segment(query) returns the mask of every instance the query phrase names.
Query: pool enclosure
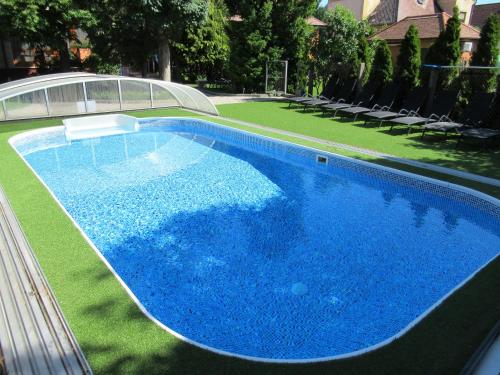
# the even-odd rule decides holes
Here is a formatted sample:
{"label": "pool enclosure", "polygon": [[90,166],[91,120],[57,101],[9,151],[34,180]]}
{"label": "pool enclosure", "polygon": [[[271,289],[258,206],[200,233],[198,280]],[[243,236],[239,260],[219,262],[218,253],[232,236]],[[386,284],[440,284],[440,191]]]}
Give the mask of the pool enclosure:
{"label": "pool enclosure", "polygon": [[100,75],[81,73],[64,73],[38,76],[6,83],[0,85],[0,121],[31,118],[77,115],[81,114],[124,111],[130,110],[154,108],[177,107],[218,115],[217,109],[207,96],[192,87],[180,84],[151,79],[146,79],[108,75]]}

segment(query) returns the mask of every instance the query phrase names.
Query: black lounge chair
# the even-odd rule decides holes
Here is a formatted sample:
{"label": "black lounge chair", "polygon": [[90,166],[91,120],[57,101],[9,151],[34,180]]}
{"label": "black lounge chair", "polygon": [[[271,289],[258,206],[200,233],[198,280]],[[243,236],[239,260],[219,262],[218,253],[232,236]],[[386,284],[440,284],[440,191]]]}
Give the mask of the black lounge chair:
{"label": "black lounge chair", "polygon": [[398,93],[398,84],[392,83],[384,87],[381,94],[374,105],[370,107],[369,105],[371,101],[366,99],[355,106],[350,107],[341,109],[340,110],[342,117],[349,116],[349,115],[353,116],[353,121],[356,121],[359,115],[374,111],[381,110],[389,110],[391,107]]}
{"label": "black lounge chair", "polygon": [[287,98],[287,100],[289,103],[289,107],[293,104],[297,104],[303,101],[314,99],[314,97],[313,96],[306,93],[304,95],[300,96],[291,97]]}
{"label": "black lounge chair", "polygon": [[[306,93],[300,96],[296,96],[287,98],[287,100],[289,103],[289,107],[293,104],[298,104],[302,102],[312,100],[317,98],[320,96],[313,96],[309,94]],[[337,76],[337,78],[333,78],[328,82],[327,86],[321,95],[328,92],[326,91],[329,90],[333,90],[336,86],[340,84],[340,80]]]}
{"label": "black lounge chair", "polygon": [[493,141],[495,138],[500,137],[500,130],[496,129],[484,128],[467,128],[465,129],[459,129],[458,131],[460,135],[456,147],[458,147],[462,141],[466,138],[470,138],[480,140],[484,149],[486,146],[488,141]]}
{"label": "black lounge chair", "polygon": [[423,125],[431,122],[444,121],[442,120],[449,121],[448,117],[455,105],[459,91],[453,91],[443,90],[434,97],[431,108],[427,117],[421,115],[416,111],[408,113],[408,115],[389,120],[391,124],[390,131],[392,131],[393,127],[397,125],[404,125],[408,127],[408,134],[410,134],[412,127],[416,125]]}
{"label": "black lounge chair", "polygon": [[433,132],[439,132],[444,133],[446,137],[450,131],[456,132],[458,129],[470,127],[478,128],[483,125],[484,121],[488,119],[490,108],[495,94],[482,92],[474,95],[469,102],[456,122],[451,120],[449,121],[441,121],[433,122],[423,125],[421,138],[423,138],[426,132],[432,131]]}
{"label": "black lounge chair", "polygon": [[352,78],[348,78],[343,84],[338,86],[336,91],[338,94],[333,93],[333,95],[329,98],[324,96],[314,99],[308,101],[300,102],[303,106],[304,111],[309,107],[319,107],[326,104],[330,104],[351,96],[357,84],[357,80]]}
{"label": "black lounge chair", "polygon": [[422,87],[418,87],[410,91],[401,106],[401,109],[397,112],[389,110],[380,110],[369,112],[364,114],[365,120],[365,125],[370,122],[379,122],[379,128],[385,121],[399,117],[406,116],[410,113],[414,113],[418,112],[425,99],[426,89]]}
{"label": "black lounge chair", "polygon": [[345,93],[346,95],[340,98],[335,102],[330,103],[322,105],[321,108],[323,112],[323,116],[327,112],[333,112],[333,117],[336,117],[339,110],[346,108],[351,107],[355,105],[361,101],[367,100],[371,100],[376,89],[376,85],[373,83],[367,83],[362,89],[360,93],[356,98],[356,102],[349,102],[348,100],[355,88],[355,84],[352,88],[351,92]]}
{"label": "black lounge chair", "polygon": [[342,80],[338,77],[334,77],[329,80],[325,88],[319,96],[314,96],[307,94],[301,96],[291,97],[287,99],[289,102],[289,108],[293,104],[301,104],[305,102],[313,100],[317,100],[321,98],[326,98],[326,96],[331,96],[342,84]]}

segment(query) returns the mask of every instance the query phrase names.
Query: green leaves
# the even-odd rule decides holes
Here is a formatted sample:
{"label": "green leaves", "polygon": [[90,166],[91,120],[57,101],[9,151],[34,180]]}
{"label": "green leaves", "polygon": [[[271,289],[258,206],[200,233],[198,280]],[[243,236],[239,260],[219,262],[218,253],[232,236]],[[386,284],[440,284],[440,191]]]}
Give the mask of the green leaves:
{"label": "green leaves", "polygon": [[419,85],[420,79],[421,57],[420,50],[421,52],[420,40],[418,30],[414,25],[411,24],[401,44],[400,51],[397,61],[397,79],[407,91]]}
{"label": "green leaves", "polygon": [[370,56],[369,50],[364,50],[361,54],[359,44],[361,39],[366,37],[370,34],[370,29],[367,23],[362,21],[358,21],[350,10],[338,4],[333,10],[322,11],[322,21],[327,23],[327,27],[320,29],[318,41],[313,50],[313,54],[315,58],[315,65],[317,72],[325,84],[337,65],[350,67],[355,71],[359,66],[359,55]]}
{"label": "green leaves", "polygon": [[[476,52],[473,54],[472,63],[473,66],[495,67],[498,62],[498,56],[500,52],[498,47],[500,40],[500,20],[496,14],[491,14],[487,20],[481,31],[481,37],[478,44]],[[485,71],[484,74],[477,76],[473,83],[473,87],[477,90],[481,90],[490,91],[494,89],[496,84],[496,77],[498,72],[494,69],[489,71]]]}
{"label": "green leaves", "polygon": [[371,73],[370,80],[384,86],[391,82],[393,77],[393,71],[392,56],[386,40],[380,40],[376,49]]}

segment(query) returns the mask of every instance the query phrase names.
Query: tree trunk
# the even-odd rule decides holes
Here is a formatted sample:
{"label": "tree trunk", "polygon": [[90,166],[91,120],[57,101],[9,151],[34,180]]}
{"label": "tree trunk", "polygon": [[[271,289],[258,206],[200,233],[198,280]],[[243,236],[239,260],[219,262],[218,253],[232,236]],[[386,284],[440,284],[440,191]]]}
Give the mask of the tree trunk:
{"label": "tree trunk", "polygon": [[70,57],[69,46],[67,41],[64,41],[64,42],[59,50],[60,58],[60,63],[61,71],[64,72],[69,72],[70,70]]}
{"label": "tree trunk", "polygon": [[160,78],[165,81],[171,81],[171,63],[170,58],[171,58],[169,42],[167,38],[163,36],[160,38],[159,45],[159,68]]}

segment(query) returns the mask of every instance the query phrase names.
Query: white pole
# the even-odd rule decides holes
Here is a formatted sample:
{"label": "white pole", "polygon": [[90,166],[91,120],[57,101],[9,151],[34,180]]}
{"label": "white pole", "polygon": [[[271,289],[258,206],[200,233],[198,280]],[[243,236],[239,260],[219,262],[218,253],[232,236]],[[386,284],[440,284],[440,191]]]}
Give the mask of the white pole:
{"label": "white pole", "polygon": [[2,104],[4,115],[5,120],[7,120],[8,116],[7,114],[7,110],[5,102],[5,100],[2,100]]}
{"label": "white pole", "polygon": [[118,89],[119,99],[120,110],[122,110],[122,96],[121,83],[119,79],[117,81],[118,85]]}
{"label": "white pole", "polygon": [[266,69],[265,86],[265,93],[269,92],[268,91],[268,66],[269,60],[266,60]]}
{"label": "white pole", "polygon": [[88,113],[88,100],[86,87],[86,83],[84,82],[82,82],[83,88],[84,100],[85,108],[85,112]]}
{"label": "white pole", "polygon": [[47,114],[49,117],[51,113],[51,109],[50,107],[48,93],[47,88],[44,88],[44,93],[46,105]]}
{"label": "white pole", "polygon": [[151,82],[149,84],[150,92],[150,96],[151,108],[154,108],[154,104],[153,91],[153,86]]}
{"label": "white pole", "polygon": [[288,60],[285,60],[285,75],[284,79],[285,79],[284,88],[284,92],[286,95],[287,91],[287,83],[288,67]]}

